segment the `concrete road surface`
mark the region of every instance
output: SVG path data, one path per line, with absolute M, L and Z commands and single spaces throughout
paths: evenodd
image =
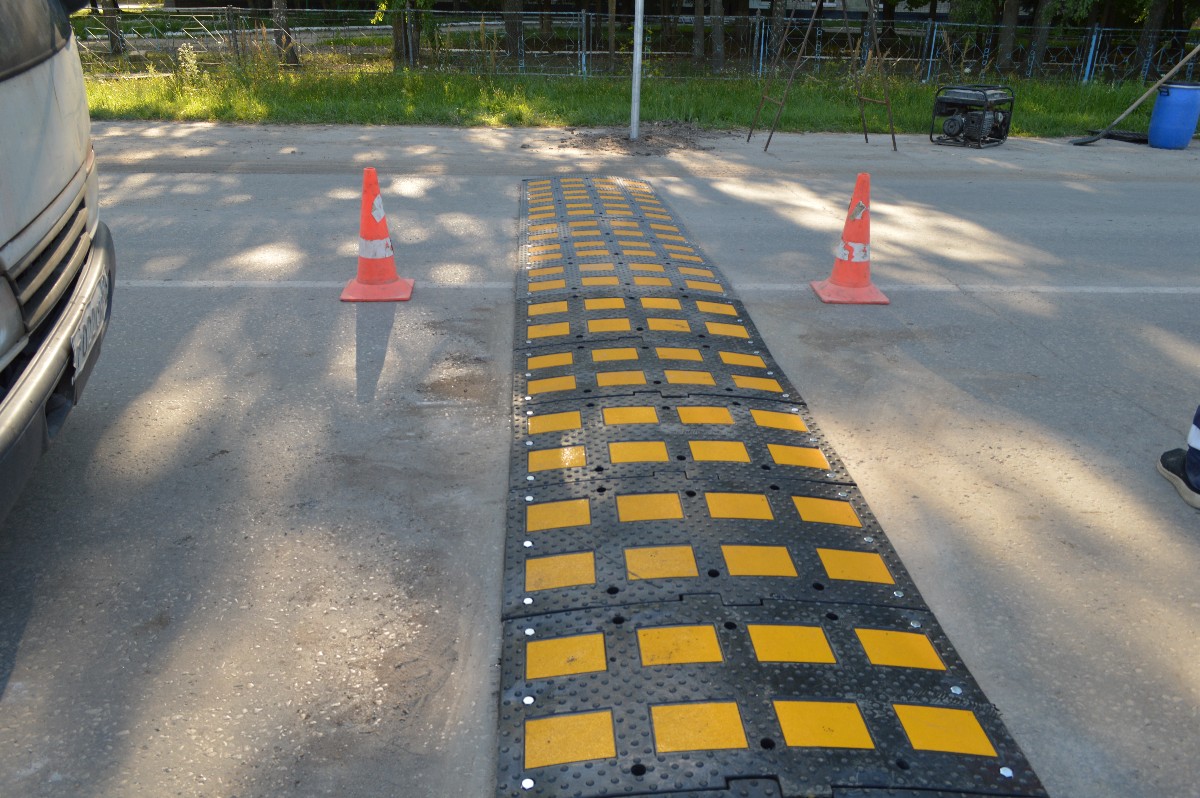
M 97 123 L 103 213 L 116 237 L 120 266 L 112 326 L 88 392 L 0 532 L 0 796 L 486 796 L 492 791 L 499 639 L 498 604 L 509 438 L 511 341 L 520 179 L 572 173 L 647 178 L 739 290 L 772 351 L 804 395 L 952 639 L 1054 797 L 1125 798 L 1197 795 L 1200 773 L 1200 519 L 1153 470 L 1159 452 L 1181 444 L 1200 395 L 1200 147 L 1173 152 L 1107 141 L 1082 149 L 1060 141 L 1014 139 L 985 152 L 931 146 L 923 137 L 903 137 L 897 154 L 883 137 L 777 135 L 769 153 L 737 136 L 697 137 L 694 146 L 631 156 L 570 131 Z M 400 305 L 341 305 L 336 296 L 355 268 L 361 166 L 377 167 L 402 275 L 418 280 L 413 301 Z M 873 279 L 893 300 L 889 307 L 823 306 L 806 285 L 828 275 L 856 172 L 872 174 Z

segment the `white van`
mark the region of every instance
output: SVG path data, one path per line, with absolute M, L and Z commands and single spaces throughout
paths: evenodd
M 86 4 L 86 0 L 0 0 L 0 519 L 8 512 L 37 462 L 78 400 L 99 353 L 111 309 L 116 254 L 108 228 L 99 220 L 98 185 L 82 71 L 68 15 Z

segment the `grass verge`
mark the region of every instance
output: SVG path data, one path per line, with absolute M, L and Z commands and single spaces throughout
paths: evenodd
M 275 69 L 240 70 L 222 68 L 215 71 L 188 71 L 131 78 L 88 76 L 89 102 L 93 119 L 197 120 L 252 123 L 416 124 L 459 126 L 556 126 L 600 127 L 628 125 L 630 108 L 629 78 L 521 77 L 383 71 L 368 68 L 350 72 L 286 71 Z M 1046 137 L 1072 136 L 1106 126 L 1145 90 L 1141 84 L 1102 85 L 1018 82 L 1013 85 L 1016 98 L 1012 135 Z M 744 129 L 752 119 L 763 87 L 759 80 L 648 79 L 643 81 L 642 121 L 680 121 L 715 129 Z M 843 76 L 797 81 L 783 114 L 779 129 L 791 132 L 856 132 L 861 130 L 853 84 Z M 935 86 L 894 79 L 891 89 L 896 130 L 903 133 L 928 133 Z M 1148 102 L 1120 126 L 1132 130 L 1146 130 L 1152 103 Z M 867 106 L 868 124 L 873 133 L 887 131 L 883 106 Z M 866 95 L 882 97 L 880 86 L 867 86 Z

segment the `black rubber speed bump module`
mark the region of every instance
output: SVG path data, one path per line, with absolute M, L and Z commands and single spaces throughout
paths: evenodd
M 850 476 L 766 347 L 728 282 L 646 182 L 613 178 L 569 177 L 525 181 L 522 187 L 521 272 L 518 276 L 512 457 L 504 579 L 497 796 L 628 796 L 900 798 L 1046 795 L 1035 773 L 928 608 Z

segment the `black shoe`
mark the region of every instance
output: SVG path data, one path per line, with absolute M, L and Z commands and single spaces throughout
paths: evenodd
M 1171 483 L 1184 501 L 1193 508 L 1200 509 L 1200 493 L 1188 481 L 1185 470 L 1185 464 L 1187 449 L 1175 449 L 1163 453 L 1158 460 L 1157 467 L 1158 472 Z

